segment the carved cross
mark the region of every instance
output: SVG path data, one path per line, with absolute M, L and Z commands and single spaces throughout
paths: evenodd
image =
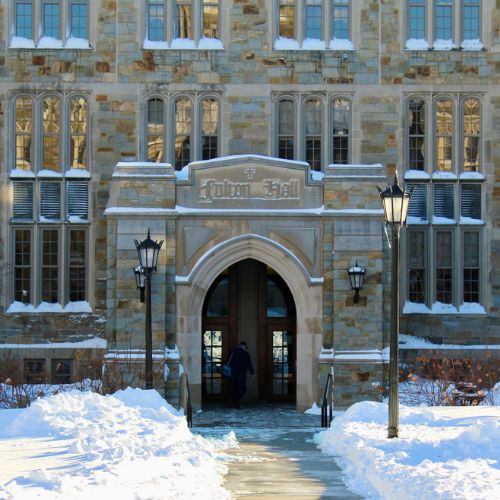
M 244 171 L 248 180 L 252 180 L 256 172 L 255 168 L 249 167 L 247 167 Z

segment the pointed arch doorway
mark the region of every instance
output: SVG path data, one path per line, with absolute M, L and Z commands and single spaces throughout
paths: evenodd
M 249 379 L 248 389 L 245 399 L 252 402 L 265 401 L 279 401 L 296 402 L 296 307 L 290 290 L 279 274 L 272 268 L 254 259 L 244 259 L 232 265 L 219 274 L 210 287 L 204 301 L 202 313 L 202 343 L 201 347 L 202 371 L 202 401 L 228 400 L 230 395 L 230 382 L 220 375 L 221 366 L 238 343 L 243 339 L 247 342 L 256 373 L 255 379 Z

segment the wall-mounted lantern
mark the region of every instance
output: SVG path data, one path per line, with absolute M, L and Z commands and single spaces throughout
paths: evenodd
M 363 288 L 364 276 L 366 272 L 366 268 L 359 266 L 357 260 L 355 266 L 347 269 L 350 281 L 351 287 L 355 292 L 354 297 L 354 303 L 359 303 L 359 291 Z

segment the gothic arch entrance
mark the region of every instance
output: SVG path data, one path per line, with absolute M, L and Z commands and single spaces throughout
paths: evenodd
M 245 399 L 249 401 L 281 401 L 294 402 L 296 398 L 296 307 L 290 290 L 283 279 L 274 269 L 254 259 L 244 259 L 224 270 L 214 281 L 208 291 L 204 302 L 202 314 L 202 401 L 229 399 L 231 389 L 229 381 L 221 377 L 221 366 L 238 343 L 243 339 L 247 342 L 257 376 L 249 380 L 248 389 Z
M 176 340 L 181 356 L 180 362 L 189 376 L 192 400 L 195 407 L 200 407 L 202 402 L 202 329 L 203 307 L 208 291 L 219 275 L 236 263 L 246 259 L 254 259 L 272 268 L 286 283 L 293 298 L 296 310 L 296 328 L 295 332 L 296 358 L 295 383 L 296 405 L 298 409 L 305 409 L 310 407 L 313 401 L 318 401 L 319 395 L 317 359 L 322 345 L 323 320 L 322 313 L 322 281 L 311 277 L 304 264 L 283 245 L 256 234 L 246 234 L 230 238 L 201 253 L 199 258 L 193 265 L 187 275 L 176 275 Z

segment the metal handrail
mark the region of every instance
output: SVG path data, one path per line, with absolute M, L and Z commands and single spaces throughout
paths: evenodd
M 329 427 L 333 418 L 333 379 L 334 381 L 333 368 L 332 371 L 328 374 L 321 404 L 321 427 Z
M 192 408 L 190 390 L 188 376 L 186 372 L 183 372 L 181 376 L 180 385 L 180 402 L 184 412 L 187 422 L 189 428 L 193 427 L 192 426 Z

